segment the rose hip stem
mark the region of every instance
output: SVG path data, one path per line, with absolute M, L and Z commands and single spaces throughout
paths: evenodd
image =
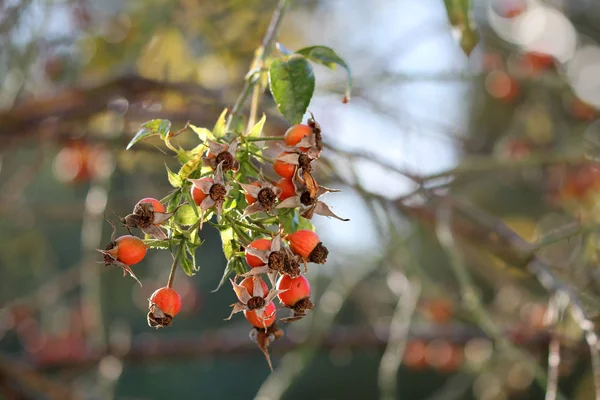
M 176 256 L 173 262 L 168 280 L 167 286 L 168 288 L 172 288 L 179 260 L 182 254 L 183 246 L 181 243 Z

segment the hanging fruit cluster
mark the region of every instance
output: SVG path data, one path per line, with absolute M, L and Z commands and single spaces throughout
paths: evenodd
M 148 324 L 156 328 L 169 326 L 181 308 L 181 296 L 171 287 L 179 264 L 188 275 L 193 275 L 198 269 L 195 258 L 196 250 L 202 243 L 197 233 L 208 224 L 220 231 L 224 254 L 228 262 L 219 287 L 228 279 L 238 300 L 232 306 L 230 318 L 241 311 L 252 327 L 250 337 L 264 353 L 270 365 L 268 345 L 284 334 L 276 325 L 277 321 L 291 322 L 303 318 L 313 307 L 310 284 L 305 275 L 309 263 L 325 264 L 329 252 L 318 236 L 310 220 L 316 214 L 348 221 L 336 215 L 322 199 L 326 193 L 338 191 L 319 185 L 313 175 L 315 163 L 321 155 L 323 149 L 321 128 L 312 115 L 306 124 L 295 124 L 281 137 L 262 136 L 265 116 L 246 134 L 237 134 L 226 130 L 226 110 L 212 130 L 187 125 L 202 141 L 192 150 L 176 149 L 169 142 L 173 135 L 168 121 L 156 120 L 144 124 L 143 128 L 161 133 L 168 147 L 175 151 L 182 166 L 177 174 L 167 168 L 169 182 L 175 189 L 161 201 L 147 197 L 136 204 L 131 214 L 118 219 L 129 234 L 116 238 L 114 233 L 110 244 L 102 252 L 106 265 L 117 265 L 139 282 L 131 267 L 143 259 L 148 248 L 168 249 L 174 260 L 167 286 L 156 290 L 149 299 Z M 257 144 L 273 141 L 282 151 L 273 161 L 263 154 L 266 147 Z M 146 240 L 133 236 L 133 229 L 140 229 Z M 289 309 L 288 315 L 279 315 L 282 308 Z M 276 173 L 281 179 L 273 179 Z

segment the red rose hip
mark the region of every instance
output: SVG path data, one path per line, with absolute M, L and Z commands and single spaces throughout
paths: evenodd
M 290 179 L 293 178 L 296 169 L 296 165 L 288 163 L 279 159 L 275 159 L 273 166 L 274 172 L 281 177 Z M 289 154 L 295 154 L 290 152 L 283 152 L 278 155 L 278 158 L 284 155 Z
M 307 125 L 301 124 L 296 124 L 289 128 L 284 135 L 284 141 L 287 146 L 291 147 L 295 146 L 305 137 L 313 133 L 313 129 Z M 307 148 L 299 148 L 303 151 L 307 151 Z
M 138 207 L 140 204 L 145 203 L 151 203 L 153 207 L 153 211 L 155 212 L 164 213 L 165 209 L 163 205 L 157 199 L 151 198 L 143 198 L 137 203 L 135 207 Z
M 274 303 L 270 302 L 262 313 L 258 310 L 252 311 L 244 310 L 244 315 L 247 320 L 256 328 L 260 329 L 264 329 L 269 327 L 273 325 L 276 319 L 276 307 Z M 257 315 L 257 311 L 261 314 Z
M 250 243 L 248 246 L 254 249 L 265 251 L 270 250 L 271 244 L 271 240 L 264 238 L 259 238 Z M 253 255 L 251 255 L 246 252 L 245 257 L 246 261 L 250 267 L 254 268 L 259 267 L 266 265 L 264 262 L 257 257 Z
M 318 264 L 325 264 L 328 254 L 328 249 L 324 246 L 315 232 L 308 230 L 300 230 L 286 236 L 286 239 L 289 243 L 290 248 L 293 253 L 299 255 L 306 261 Z
M 143 241 L 135 236 L 129 235 L 125 235 L 118 238 L 112 243 L 108 247 L 105 254 L 107 254 L 114 259 L 122 262 L 128 265 L 133 265 L 139 263 L 145 256 L 147 248 Z
M 171 326 L 173 317 L 177 315 L 181 308 L 181 296 L 173 289 L 166 286 L 155 291 L 151 296 L 149 300 L 149 305 L 148 322 L 150 326 L 158 328 L 162 327 Z
M 296 190 L 294 185 L 291 179 L 287 178 L 282 178 L 277 182 L 276 186 L 280 188 L 281 192 L 279 196 L 279 201 L 283 201 L 291 197 L 296 196 Z
M 294 311 L 292 317 L 283 319 L 284 321 L 291 322 L 299 319 L 305 316 L 307 311 L 313 308 L 313 304 L 310 300 L 311 288 L 308 280 L 305 276 L 301 275 L 293 278 L 287 275 L 282 275 L 276 285 L 277 290 L 281 292 L 277 295 L 282 304 Z
M 205 193 L 202 190 L 194 185 L 192 185 L 191 190 L 191 194 L 193 199 L 197 206 L 200 206 L 204 199 L 210 195 Z M 214 182 L 212 178 L 204 178 L 199 181 L 204 181 L 213 183 Z

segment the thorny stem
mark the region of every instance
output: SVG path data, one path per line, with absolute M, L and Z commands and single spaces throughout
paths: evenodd
M 272 18 L 266 33 L 263 39 L 261 47 L 257 50 L 255 58 L 251 64 L 251 69 L 252 71 L 257 64 L 262 69 L 262 65 L 272 50 L 273 44 L 276 40 L 279 29 L 287 8 L 291 0 L 280 0 Z M 227 132 L 233 123 L 234 125 L 240 113 L 241 110 L 254 87 L 260 79 L 260 76 L 256 76 L 256 74 L 251 74 L 251 76 L 246 79 L 245 84 L 233 107 L 229 118 L 226 125 Z

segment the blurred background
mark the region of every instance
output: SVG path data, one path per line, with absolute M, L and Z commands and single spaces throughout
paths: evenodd
M 156 139 L 125 149 L 141 123 L 154 118 L 170 119 L 176 131 L 188 122 L 211 128 L 221 111 L 235 101 L 255 51 L 263 37 L 277 1 L 195 0 L 0 0 L 0 399 L 254 399 L 544 399 L 557 379 L 563 399 L 595 399 L 589 349 L 563 295 L 545 289 L 525 267 L 534 256 L 582 298 L 582 307 L 592 321 L 596 318 L 600 286 L 598 271 L 597 198 L 600 193 L 600 164 L 596 164 L 600 142 L 600 4 L 586 0 L 473 0 L 473 16 L 481 39 L 468 58 L 459 47 L 460 32 L 450 26 L 443 0 L 293 0 L 281 27 L 279 41 L 291 49 L 320 44 L 334 48 L 353 69 L 353 100 L 343 105 L 345 73 L 315 66 L 316 94 L 309 107 L 323 129 L 326 148 L 317 177 L 325 186 L 344 189 L 326 200 L 348 223 L 316 217 L 313 222 L 331 253 L 327 264 L 309 269 L 316 308 L 303 320 L 285 328 L 286 336 L 271 347 L 275 371 L 271 374 L 262 354 L 248 338 L 248 325 L 242 317 L 225 322 L 235 295 L 226 287 L 214 293 L 226 266 L 217 232 L 208 225 L 201 233 L 206 243 L 196 251 L 200 272 L 188 279 L 180 271 L 174 287 L 183 295 L 183 309 L 171 328 L 154 331 L 146 325 L 147 299 L 167 278 L 171 261 L 168 253 L 154 250 L 134 269 L 144 287 L 103 265 L 95 248 L 103 248 L 112 233 L 102 213 L 128 214 L 140 197 L 164 198 L 170 190 L 164 163 L 175 169 L 178 163 Z M 287 128 L 267 91 L 260 102 L 268 116 L 265 134 L 282 135 Z M 516 251 L 504 228 L 533 244 L 526 257 Z M 180 145 L 194 145 L 194 134 L 179 135 Z

